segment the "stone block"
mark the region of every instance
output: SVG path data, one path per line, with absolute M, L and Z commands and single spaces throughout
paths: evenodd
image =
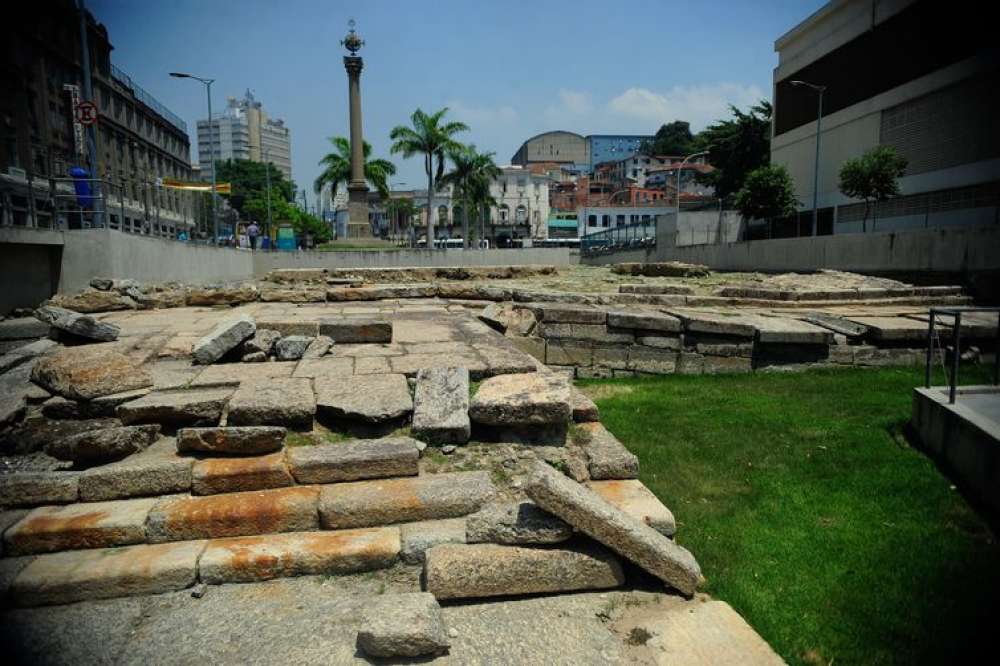
M 339 529 L 458 517 L 477 510 L 494 495 L 495 490 L 487 472 L 458 472 L 454 473 L 435 474 L 412 478 L 399 478 L 334 484 L 323 487 L 320 498 L 320 516 L 324 529 Z
M 82 346 L 64 347 L 37 360 L 31 371 L 31 380 L 52 393 L 74 400 L 91 400 L 102 396 L 150 387 L 154 383 L 148 367 L 121 352 L 118 343 L 100 343 Z
M 145 524 L 148 515 L 157 500 L 153 499 L 134 499 L 108 502 L 77 503 L 63 506 L 45 506 L 34 509 L 4 533 L 5 552 L 18 555 L 90 548 L 101 548 L 141 543 L 146 540 Z
M 319 334 L 330 337 L 336 344 L 355 343 L 392 343 L 393 332 L 391 323 L 387 321 L 374 319 L 324 319 L 319 322 Z
M 645 373 L 670 374 L 677 371 L 677 362 L 678 354 L 674 351 L 636 345 L 629 348 L 628 368 Z
M 92 468 L 83 472 L 79 478 L 79 495 L 81 501 L 88 502 L 144 496 L 152 496 L 189 491 L 191 484 L 193 459 L 178 456 L 174 439 L 162 438 L 143 451 L 115 463 Z
M 287 488 L 196 497 L 163 498 L 152 508 L 147 523 L 147 540 L 152 543 L 208 538 L 242 536 L 316 530 L 318 526 L 317 503 L 319 492 L 316 487 L 292 487 Z
M 244 455 L 257 455 L 279 451 L 283 447 L 286 434 L 285 428 L 273 426 L 225 427 L 183 428 L 177 431 L 177 451 L 182 452 L 189 452 Z
M 0 486 L 0 506 L 8 507 L 15 506 L 32 506 L 44 504 L 57 504 L 77 501 L 80 473 L 67 471 L 23 472 L 19 471 L 3 474 Z
M 344 442 L 289 448 L 286 453 L 289 466 L 297 482 L 307 484 L 320 484 L 390 477 L 414 476 L 418 474 L 419 449 L 416 441 L 406 436 L 372 440 L 351 440 Z
M 599 422 L 577 424 L 572 431 L 571 437 L 574 443 L 581 447 L 587 456 L 590 478 L 597 480 L 608 479 L 629 479 L 638 477 L 639 467 L 638 458 L 626 449 L 618 439 Z
M 752 319 L 757 330 L 757 341 L 761 343 L 804 344 L 830 344 L 833 340 L 833 333 L 826 328 L 795 319 L 772 316 L 758 316 Z
M 339 378 L 317 377 L 315 381 L 316 391 L 316 409 L 319 417 L 333 421 L 346 420 L 372 424 L 378 424 L 398 421 L 409 415 L 413 409 L 413 403 L 406 377 L 402 374 L 371 374 Z
M 607 343 L 629 343 L 634 342 L 634 336 L 630 331 L 611 330 L 604 325 L 590 324 L 575 324 L 549 323 L 542 321 L 538 327 L 538 335 L 548 340 L 557 339 L 568 339 Z
M 677 351 L 681 349 L 682 345 L 682 340 L 680 336 L 661 336 L 637 335 L 636 340 L 637 344 L 654 348 Z
M 433 547 L 427 551 L 424 572 L 427 590 L 438 599 L 480 598 L 501 596 L 565 592 L 589 589 L 604 589 L 617 587 L 623 584 L 625 579 L 619 562 L 611 553 L 594 545 L 554 548 L 529 548 L 491 544 L 446 544 Z
M 333 340 L 327 336 L 323 335 L 319 335 L 312 339 L 312 340 L 302 356 L 303 359 L 314 359 L 323 357 L 328 353 L 334 344 Z
M 140 425 L 96 429 L 52 441 L 45 448 L 46 454 L 60 460 L 70 461 L 79 467 L 116 461 L 143 450 L 159 437 L 160 425 Z
M 538 505 L 644 569 L 687 596 L 693 595 L 702 578 L 700 568 L 691 553 L 650 527 L 616 508 L 585 487 L 563 475 L 546 464 L 538 461 L 524 485 L 525 492 Z
M 532 357 L 519 351 L 514 344 L 508 345 L 505 339 L 502 344 L 485 344 L 477 343 L 473 345 L 474 353 L 478 354 L 485 362 L 484 376 L 489 377 L 504 374 L 513 374 L 533 372 L 537 369 L 538 361 Z
M 281 334 L 277 331 L 258 326 L 254 335 L 243 343 L 243 350 L 245 354 L 251 354 L 258 353 L 268 355 L 272 353 L 275 343 L 281 338 Z
M 296 361 L 301 359 L 307 349 L 315 338 L 299 335 L 289 335 L 281 338 L 274 344 L 275 355 L 278 361 Z
M 681 329 L 681 322 L 678 318 L 661 313 L 635 310 L 637 311 L 609 311 L 608 316 L 608 328 L 635 329 L 646 331 L 654 331 L 666 333 L 679 333 Z
M 378 658 L 408 658 L 432 656 L 446 653 L 450 645 L 446 632 L 441 609 L 433 595 L 428 593 L 414 593 L 392 594 L 372 599 L 364 611 L 361 628 L 358 633 L 357 644 L 361 651 L 370 656 Z
M 587 343 L 559 340 L 546 340 L 546 355 L 545 362 L 549 365 L 559 365 L 585 367 L 593 365 L 593 344 Z
M 471 424 L 469 416 L 469 374 L 467 368 L 430 368 L 421 370 L 417 373 L 413 404 L 413 414 L 411 430 L 414 437 L 434 444 L 462 444 L 468 441 L 471 434 Z
M 264 382 L 242 383 L 229 401 L 228 424 L 242 426 L 262 425 L 283 426 L 295 429 L 311 429 L 316 409 L 316 401 L 310 379 L 294 378 L 275 378 Z
M 665 536 L 672 537 L 676 531 L 676 522 L 672 513 L 639 479 L 627 479 L 625 480 L 595 480 L 585 483 L 588 487 L 603 499 L 626 514 L 651 527 Z
M 751 358 L 743 357 L 703 356 L 703 374 L 712 374 L 745 373 L 751 372 L 753 367 L 753 362 Z
M 317 337 L 320 333 L 320 326 L 318 321 L 290 320 L 263 320 L 258 323 L 258 329 L 267 329 L 278 333 L 279 337 L 294 335 L 300 335 L 310 337 Z
M 599 421 L 599 411 L 597 406 L 592 400 L 576 387 L 571 387 L 571 394 L 572 418 L 575 423 L 592 422 Z
M 254 582 L 292 576 L 345 574 L 384 568 L 392 565 L 397 559 L 400 548 L 399 529 L 394 527 L 324 532 L 301 532 L 218 539 L 209 541 L 199 562 L 199 578 L 208 584 Z
M 260 300 L 264 302 L 312 303 L 320 303 L 325 302 L 326 298 L 325 289 L 322 288 L 284 287 L 273 288 L 265 288 L 260 290 Z
M 561 307 L 549 304 L 527 305 L 534 312 L 539 319 L 547 324 L 560 323 L 592 324 L 603 325 L 607 322 L 608 316 L 606 311 L 583 307 Z
M 703 374 L 705 369 L 705 357 L 700 354 L 681 351 L 677 356 L 677 363 L 676 370 L 677 374 L 696 375 Z
M 236 305 L 256 301 L 259 295 L 257 288 L 251 284 L 242 284 L 238 285 L 231 285 L 196 287 L 189 288 L 187 302 L 189 306 Z
M 118 339 L 120 332 L 120 327 L 110 323 L 99 321 L 95 317 L 52 305 L 44 305 L 35 310 L 35 317 L 61 331 L 80 338 L 108 342 Z
M 337 355 L 338 356 L 327 356 L 317 359 L 305 359 L 299 362 L 292 376 L 298 378 L 346 378 L 354 375 L 355 358 Z
M 15 509 L 11 510 L 0 510 L 0 557 L 4 557 L 3 542 L 2 537 L 6 530 L 24 518 L 28 513 L 28 509 Z M 0 588 L 0 597 L 3 597 L 3 590 Z M 464 522 L 463 524 L 463 539 L 464 537 Z
M 268 362 L 255 364 L 233 363 L 227 363 L 208 366 L 197 375 L 189 384 L 192 388 L 262 382 L 266 383 L 274 379 L 287 378 L 293 376 L 293 372 L 302 363 L 290 362 Z
M 754 338 L 757 329 L 750 320 L 750 316 L 744 313 L 730 312 L 724 313 L 683 308 L 669 308 L 666 312 L 680 319 L 686 331 L 746 338 Z
M 552 544 L 568 540 L 573 534 L 572 528 L 562 520 L 542 510 L 530 502 L 491 504 L 468 516 L 466 520 L 466 539 L 468 543 L 496 543 L 509 545 L 532 544 Z
M 466 543 L 466 518 L 456 518 L 413 522 L 400 525 L 401 548 L 400 555 L 401 560 L 408 564 L 423 564 L 426 550 L 434 546 L 446 543 Z
M 16 348 L 0 356 L 0 373 L 4 373 L 20 365 L 27 363 L 48 352 L 58 345 L 52 340 L 45 339 L 38 340 Z
M 543 338 L 535 337 L 510 337 L 510 342 L 521 351 L 544 363 L 546 360 L 546 342 Z
M 11 587 L 11 597 L 18 606 L 35 606 L 63 604 L 96 599 L 155 594 L 185 589 L 196 582 L 198 559 L 205 547 L 205 541 L 192 541 L 177 544 L 139 545 L 117 548 L 65 552 L 39 556 L 30 562 L 17 577 Z
M 754 349 L 753 343 L 707 343 L 699 342 L 694 346 L 697 353 L 708 356 L 739 357 L 752 357 Z
M 259 456 L 228 458 L 210 458 L 193 463 L 191 489 L 193 495 L 206 495 L 278 488 L 293 485 L 293 479 L 285 463 L 285 458 L 281 452 Z
M 192 356 L 196 362 L 205 365 L 213 363 L 247 339 L 252 337 L 256 330 L 256 324 L 254 319 L 248 315 L 244 315 L 220 323 L 210 332 L 195 343 L 192 350 Z
M 471 420 L 484 425 L 501 426 L 529 426 L 565 423 L 571 419 L 570 384 L 565 378 L 554 375 L 538 372 L 497 376 L 484 381 L 471 402 L 469 412 Z
M 14 340 L 42 338 L 48 335 L 50 326 L 49 324 L 33 317 L 19 317 L 6 319 L 0 322 L 0 340 Z
M 158 423 L 168 427 L 174 427 L 194 425 L 213 425 L 219 422 L 224 408 L 234 391 L 233 387 L 205 387 L 154 391 L 138 399 L 124 403 L 116 409 L 117 416 L 127 425 L 142 423 Z

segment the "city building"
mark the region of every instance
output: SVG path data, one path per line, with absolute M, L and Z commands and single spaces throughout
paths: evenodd
M 580 207 L 577 212 L 578 230 L 579 237 L 619 227 L 643 223 L 648 224 L 656 221 L 656 216 L 675 213 L 675 207 L 666 205 L 661 201 L 654 204 L 643 206 L 617 205 L 610 204 Z
M 780 60 L 774 72 L 774 111 L 771 162 L 786 167 L 794 180 L 797 199 L 801 202 L 800 229 L 811 228 L 819 87 L 823 87 L 818 188 L 818 229 L 823 234 L 862 231 L 865 204 L 839 193 L 839 172 L 843 163 L 876 146 L 890 146 L 909 161 L 905 174 L 900 180 L 901 195 L 878 205 L 875 225 L 869 214 L 866 229 L 880 231 L 953 225 L 996 224 L 1000 218 L 1000 125 L 995 120 L 997 92 L 1000 88 L 1000 57 L 993 22 L 979 19 L 983 5 L 960 0 L 957 4 L 923 0 L 862 1 L 833 0 L 774 42 Z
M 491 183 L 490 192 L 497 205 L 491 208 L 488 237 L 496 239 L 499 244 L 502 236 L 508 239 L 522 239 L 527 238 L 541 240 L 547 238 L 549 213 L 549 177 L 535 174 L 521 166 L 511 165 L 501 167 L 502 174 Z
M 639 151 L 643 142 L 654 138 L 647 135 L 592 135 L 584 136 L 571 132 L 558 130 L 543 133 L 526 140 L 515 153 L 511 160 L 512 165 L 528 167 L 538 163 L 554 163 L 570 169 L 586 173 L 592 172 L 595 166 L 600 163 L 620 160 Z
M 88 49 L 96 117 L 96 176 L 100 181 L 101 200 L 82 204 L 75 194 L 69 170 L 80 168 L 89 170 L 84 127 L 73 114 L 83 95 L 83 73 L 79 10 L 73 0 L 58 0 L 18 8 L 17 20 L 4 21 L 0 31 L 0 40 L 5 46 L 0 71 L 0 224 L 70 228 L 90 225 L 101 219 L 90 211 L 104 208 L 107 223 L 113 228 L 134 232 L 173 236 L 192 225 L 198 213 L 195 198 L 190 193 L 161 187 L 163 179 L 191 179 L 190 148 L 186 124 L 111 62 L 112 45 L 106 29 L 88 11 L 86 18 Z
M 290 132 L 283 119 L 272 119 L 264 109 L 261 102 L 255 99 L 251 91 L 247 90 L 243 98 L 228 98 L 226 108 L 210 120 L 199 120 L 197 124 L 199 163 L 203 177 L 211 177 L 211 160 L 222 161 L 233 159 L 240 159 L 263 163 L 270 160 L 287 180 L 292 180 Z

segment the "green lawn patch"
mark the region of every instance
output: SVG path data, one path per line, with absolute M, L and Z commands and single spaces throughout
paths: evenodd
M 672 376 L 580 382 L 600 407 L 602 422 L 641 458 L 641 479 L 676 514 L 679 542 L 696 554 L 707 580 L 705 591 L 733 605 L 789 663 L 858 664 L 960 663 L 992 639 L 992 611 L 1000 606 L 1000 550 L 986 525 L 929 459 L 909 446 L 902 433 L 910 418 L 912 387 L 922 385 L 923 369 L 894 368 L 875 370 L 819 370 L 802 373 L 711 376 Z M 987 368 L 971 367 L 962 371 L 963 383 L 987 382 Z

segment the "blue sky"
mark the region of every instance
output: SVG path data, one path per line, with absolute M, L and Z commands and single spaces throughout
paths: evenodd
M 110 32 L 113 62 L 193 127 L 205 114 L 204 88 L 194 82 L 168 78 L 168 71 L 185 71 L 212 78 L 215 109 L 250 88 L 272 116 L 285 118 L 292 132 L 293 178 L 314 199 L 311 182 L 319 173 L 317 162 L 327 150 L 326 136 L 348 134 L 347 86 L 340 44 L 352 16 L 367 44 L 363 51 L 362 100 L 365 134 L 378 157 L 389 157 L 391 127 L 407 123 L 413 109 L 435 110 L 446 105 L 472 128 L 461 139 L 496 153 L 497 163 L 505 165 L 526 137 L 557 128 L 584 133 L 652 133 L 664 122 L 687 119 L 696 131 L 725 114 L 729 102 L 744 107 L 761 98 L 770 98 L 774 40 L 825 3 L 820 0 L 753 0 L 717 2 L 633 1 L 482 1 L 434 0 L 427 2 L 375 0 L 364 2 L 288 0 L 284 2 L 201 0 L 89 0 L 88 7 Z M 401 187 L 427 187 L 421 161 L 391 156 L 399 170 L 394 182 Z

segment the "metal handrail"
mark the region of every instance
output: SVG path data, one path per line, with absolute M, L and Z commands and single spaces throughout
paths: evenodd
M 928 332 L 928 342 L 925 372 L 925 387 L 930 389 L 935 336 L 934 336 L 936 317 L 940 315 L 953 317 L 953 344 L 952 367 L 949 382 L 949 404 L 954 404 L 956 400 L 956 390 L 959 369 L 962 313 L 985 312 L 998 313 L 997 345 L 994 351 L 994 374 L 993 381 L 994 385 L 1000 384 L 1000 307 L 966 306 L 954 306 L 952 307 L 929 307 Z

